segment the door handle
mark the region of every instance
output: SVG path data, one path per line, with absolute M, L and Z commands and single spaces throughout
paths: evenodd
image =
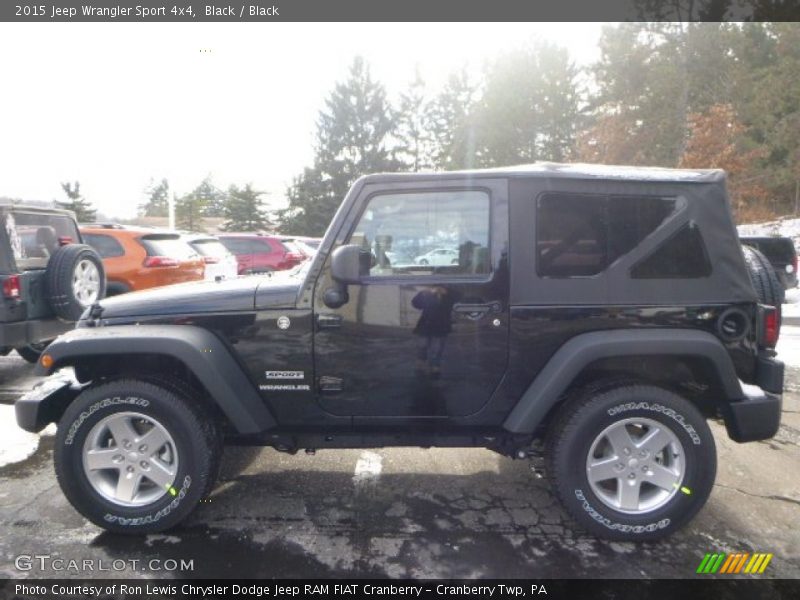
M 337 328 L 341 327 L 342 323 L 342 316 L 337 314 L 319 314 L 317 317 L 317 323 L 318 329 L 322 329 Z
M 501 312 L 502 308 L 500 302 L 493 302 L 489 303 L 458 303 L 453 306 L 453 311 L 458 314 L 462 314 L 472 320 L 478 320 L 487 314 Z

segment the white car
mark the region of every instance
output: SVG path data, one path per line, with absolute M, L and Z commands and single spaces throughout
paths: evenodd
M 238 277 L 238 265 L 236 257 L 215 237 L 206 235 L 188 235 L 185 240 L 204 258 L 205 264 L 205 281 L 214 281 L 218 279 L 232 279 Z
M 414 259 L 415 264 L 420 265 L 442 266 L 453 265 L 457 265 L 459 262 L 459 256 L 457 250 L 440 248 L 428 252 L 422 255 L 418 256 Z

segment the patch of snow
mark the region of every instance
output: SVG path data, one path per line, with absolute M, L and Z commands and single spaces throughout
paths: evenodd
M 57 427 L 56 423 L 51 423 L 44 429 L 39 433 L 39 436 L 48 437 L 54 437 L 57 431 Z
M 0 405 L 0 467 L 23 461 L 35 453 L 39 444 L 39 435 L 24 431 L 17 426 L 13 405 Z
M 375 483 L 380 475 L 382 468 L 382 456 L 374 452 L 368 451 L 364 451 L 360 456 L 356 462 L 353 479 L 354 485 L 358 488 L 366 485 Z
M 777 354 L 777 358 L 784 362 L 787 367 L 795 367 L 800 368 L 800 327 L 785 325 L 781 327 L 780 337 L 776 348 Z

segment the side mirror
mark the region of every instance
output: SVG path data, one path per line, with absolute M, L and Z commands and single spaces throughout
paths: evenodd
M 338 247 L 334 250 L 331 256 L 331 275 L 336 282 L 344 285 L 359 283 L 361 278 L 369 273 L 369 268 L 370 254 L 362 250 L 361 246 L 353 245 L 346 245 Z

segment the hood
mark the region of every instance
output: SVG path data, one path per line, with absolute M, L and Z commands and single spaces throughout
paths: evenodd
M 252 311 L 256 308 L 295 308 L 296 298 L 301 281 L 295 278 L 252 276 L 246 276 L 225 281 L 215 282 L 196 282 L 169 286 L 125 294 L 103 300 L 99 303 L 103 309 L 101 319 L 111 319 L 121 317 L 140 317 L 166 315 L 192 315 L 202 313 L 212 313 Z

